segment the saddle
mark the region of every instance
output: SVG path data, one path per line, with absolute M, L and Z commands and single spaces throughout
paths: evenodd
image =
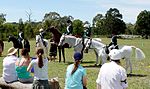
M 106 54 L 109 54 L 110 50 L 115 49 L 119 49 L 118 45 L 113 46 L 112 47 L 110 46 L 106 46 L 105 49 Z

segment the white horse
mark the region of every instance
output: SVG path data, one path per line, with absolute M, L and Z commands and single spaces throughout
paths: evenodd
M 126 61 L 126 70 L 127 70 L 129 66 L 130 68 L 130 73 L 132 73 L 132 67 L 131 58 L 133 49 L 135 49 L 135 58 L 138 59 L 144 59 L 145 57 L 145 55 L 142 50 L 134 46 L 125 46 L 127 45 L 121 47 L 120 46 L 118 50 L 120 50 L 122 54 L 122 59 L 125 59 Z M 105 48 L 106 50 L 106 45 L 100 42 L 93 40 L 88 40 L 87 44 L 85 48 L 93 48 L 97 50 L 96 52 L 98 52 L 98 55 L 101 56 L 102 61 L 102 65 L 103 64 L 107 62 L 108 53 L 107 55 Z M 98 64 L 98 59 L 97 62 Z
M 48 57 L 48 52 L 49 44 L 48 40 L 44 39 L 42 39 L 40 35 L 36 35 L 36 47 L 40 47 L 44 49 L 44 56 L 47 57 Z
M 69 35 L 65 35 L 63 34 L 60 39 L 60 41 L 58 45 L 59 46 L 61 46 L 65 44 L 66 43 L 68 43 L 70 47 L 73 47 L 75 52 L 80 52 L 80 54 L 83 48 L 82 39 L 83 38 L 78 38 L 74 36 Z M 84 41 L 84 45 L 86 45 L 89 39 L 90 40 L 92 39 L 85 38 Z M 94 50 L 96 56 L 96 60 L 98 60 L 97 57 L 98 59 L 98 55 L 95 49 Z M 96 40 L 101 41 L 101 39 L 96 38 Z

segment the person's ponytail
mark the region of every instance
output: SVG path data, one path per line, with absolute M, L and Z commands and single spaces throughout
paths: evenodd
M 37 57 L 38 61 L 38 67 L 41 68 L 44 66 L 43 61 L 43 60 L 42 56 L 44 52 L 43 49 L 42 50 L 41 48 L 37 50 L 37 54 L 36 52 L 38 59 Z
M 73 75 L 78 68 L 79 62 L 81 61 L 75 61 L 73 71 L 72 69 L 71 75 Z

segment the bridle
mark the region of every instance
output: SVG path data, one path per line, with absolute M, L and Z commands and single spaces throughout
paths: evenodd
M 65 35 L 64 35 L 62 40 L 59 42 L 62 44 L 60 44 L 62 47 L 64 40 L 65 42 Z
M 88 47 L 90 50 L 92 43 L 92 38 L 88 39 L 91 41 L 88 43 L 89 47 Z M 88 42 L 88 41 L 87 40 L 87 42 Z

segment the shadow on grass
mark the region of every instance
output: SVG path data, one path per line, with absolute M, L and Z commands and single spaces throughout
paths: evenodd
M 102 66 L 100 65 L 86 65 L 82 67 L 86 68 L 100 68 Z
M 127 74 L 127 77 L 146 77 L 148 75 L 140 74 Z
M 94 61 L 82 61 L 81 64 L 85 64 L 90 63 L 94 64 L 96 62 Z

